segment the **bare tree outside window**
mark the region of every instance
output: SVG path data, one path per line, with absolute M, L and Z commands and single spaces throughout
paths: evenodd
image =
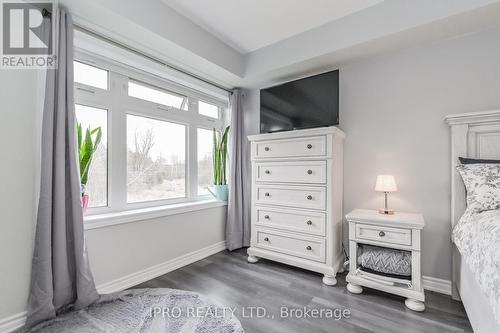
M 185 126 L 178 124 L 136 116 L 127 115 L 127 199 L 128 203 L 159 200 L 175 198 L 181 198 L 186 196 L 185 175 Z

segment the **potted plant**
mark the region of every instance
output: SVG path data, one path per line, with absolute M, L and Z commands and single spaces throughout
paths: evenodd
M 228 191 L 226 175 L 227 149 L 227 144 L 228 132 L 230 127 L 228 126 L 222 131 L 217 131 L 214 127 L 213 132 L 213 160 L 214 186 L 214 191 L 208 189 L 217 200 L 227 201 L 228 197 Z
M 94 154 L 96 151 L 101 140 L 102 134 L 101 126 L 93 129 L 87 128 L 83 137 L 82 125 L 78 122 L 77 127 L 78 150 L 79 154 L 80 178 L 81 183 L 82 205 L 83 211 L 85 212 L 88 205 L 89 197 L 86 191 L 86 188 L 88 180 L 88 175 Z

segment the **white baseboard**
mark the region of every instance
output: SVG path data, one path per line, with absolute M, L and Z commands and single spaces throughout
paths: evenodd
M 4 318 L 0 320 L 0 333 L 4 333 L 11 332 L 23 326 L 26 320 L 26 314 L 27 314 L 24 310 L 24 312 L 19 313 L 9 317 Z
M 220 242 L 170 260 L 165 262 L 128 275 L 123 277 L 97 286 L 97 289 L 100 294 L 105 294 L 123 290 L 165 274 L 172 271 L 202 259 L 226 249 L 226 241 Z M 26 312 L 23 312 L 6 318 L 0 319 L 0 333 L 6 333 L 11 332 L 23 326 L 26 320 Z
M 423 288 L 426 290 L 432 291 L 440 293 L 447 295 L 451 295 L 451 281 L 427 276 L 423 276 L 422 279 L 423 284 Z
M 226 249 L 226 241 L 220 242 L 178 257 L 157 265 L 138 271 L 115 280 L 99 285 L 96 288 L 100 294 L 107 294 L 123 290 L 152 279 L 202 259 Z

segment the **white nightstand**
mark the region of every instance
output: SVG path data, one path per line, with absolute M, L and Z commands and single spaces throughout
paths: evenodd
M 422 284 L 421 269 L 421 231 L 424 226 L 423 215 L 397 212 L 393 215 L 383 215 L 374 210 L 356 209 L 346 215 L 349 227 L 350 271 L 346 278 L 348 283 L 347 288 L 351 293 L 361 294 L 363 286 L 406 297 L 405 305 L 410 309 L 416 311 L 422 311 L 426 308 L 424 304 L 425 298 Z M 357 264 L 357 254 L 358 244 L 365 244 L 395 249 L 411 251 L 411 280 L 406 281 L 368 273 L 360 270 Z

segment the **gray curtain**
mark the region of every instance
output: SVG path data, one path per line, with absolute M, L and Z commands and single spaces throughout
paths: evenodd
M 47 69 L 45 98 L 43 116 L 41 158 L 41 181 L 30 289 L 28 304 L 28 316 L 26 326 L 28 327 L 55 316 L 59 310 L 65 309 L 71 306 L 77 309 L 85 307 L 97 300 L 98 296 L 90 269 L 85 247 L 81 201 L 79 172 L 77 160 L 75 117 L 73 89 L 73 29 L 71 17 L 62 9 L 51 15 L 56 24 L 55 43 L 58 65 L 57 69 Z
M 245 181 L 245 177 L 248 173 L 248 141 L 244 134 L 244 117 L 242 107 L 242 94 L 239 89 L 235 89 L 230 97 L 231 123 L 231 127 L 229 141 L 229 186 L 228 209 L 226 228 L 226 240 L 227 248 L 231 251 L 243 247 L 248 247 L 250 244 L 250 200 L 251 194 L 249 181 Z

